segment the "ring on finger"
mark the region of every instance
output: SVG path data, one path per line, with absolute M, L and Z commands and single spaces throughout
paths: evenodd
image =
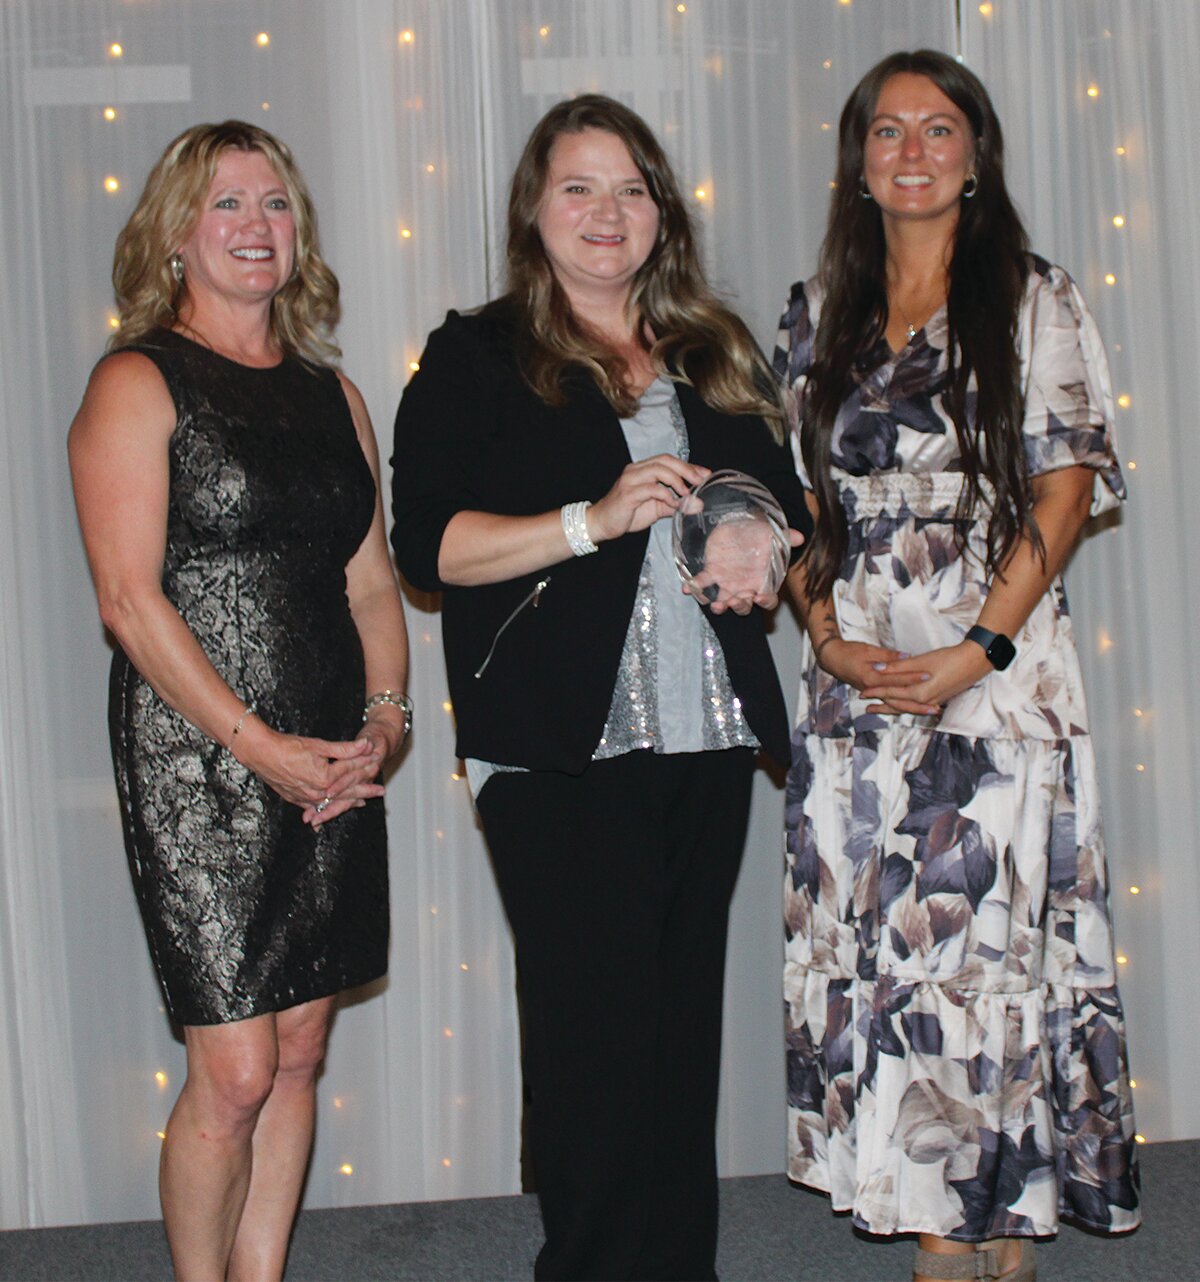
M 315 812 L 318 814 L 322 814 L 331 803 L 331 799 L 327 794 L 315 807 Z

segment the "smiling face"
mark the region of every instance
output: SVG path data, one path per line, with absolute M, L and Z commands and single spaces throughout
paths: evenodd
M 863 174 L 869 191 L 883 214 L 885 225 L 891 220 L 944 220 L 952 227 L 957 221 L 963 188 L 972 169 L 975 142 L 966 115 L 926 76 L 902 71 L 887 80 L 879 95 L 863 146 Z
M 632 280 L 654 249 L 659 223 L 659 211 L 626 145 L 614 134 L 591 127 L 580 132 L 560 134 L 550 151 L 547 180 L 537 218 L 538 233 L 555 275 L 576 310 L 586 310 L 589 304 L 627 298 Z
M 202 293 L 214 294 L 229 302 L 268 302 L 287 282 L 292 271 L 296 236 L 294 218 L 287 189 L 263 152 L 229 148 L 220 155 L 215 173 L 201 207 L 201 213 L 187 240 L 178 249 L 184 260 L 186 287 L 194 305 Z

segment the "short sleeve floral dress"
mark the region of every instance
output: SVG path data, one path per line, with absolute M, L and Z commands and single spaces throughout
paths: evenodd
M 1014 639 L 1017 659 L 950 701 L 940 718 L 870 714 L 858 693 L 819 668 L 806 644 L 787 793 L 785 1004 L 788 1048 L 789 1173 L 873 1233 L 923 1232 L 964 1241 L 1055 1232 L 1060 1217 L 1106 1233 L 1131 1229 L 1140 1222 L 1133 1116 L 1111 928 L 1095 764 L 1078 661 L 1062 583 L 1057 579 Z M 959 642 L 976 621 L 989 587 L 984 569 L 986 510 L 966 524 L 966 556 L 956 542 L 955 510 L 963 480 L 954 428 L 944 404 L 947 324 L 944 309 L 898 354 L 882 340 L 863 360 L 835 424 L 831 464 L 850 530 L 847 554 L 832 596 L 842 637 L 918 653 Z M 1019 328 L 1027 458 L 1033 475 L 1079 464 L 1096 470 L 1094 513 L 1113 506 L 1125 495 L 1112 437 L 1112 400 L 1103 348 L 1076 285 L 1063 270 L 1032 257 Z M 799 392 L 811 362 L 822 293 L 813 282 L 793 287 L 775 358 L 778 373 Z

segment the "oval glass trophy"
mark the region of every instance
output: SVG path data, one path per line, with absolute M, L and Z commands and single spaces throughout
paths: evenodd
M 711 602 L 722 595 L 777 594 L 785 576 L 791 549 L 786 518 L 771 492 L 760 482 L 742 472 L 727 469 L 715 472 L 684 496 L 673 517 L 673 547 L 676 566 L 684 583 L 693 593 Z

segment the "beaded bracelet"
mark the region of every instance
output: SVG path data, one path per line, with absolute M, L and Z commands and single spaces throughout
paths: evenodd
M 363 707 L 363 722 L 366 722 L 372 709 L 382 705 L 393 706 L 402 710 L 404 716 L 404 726 L 402 740 L 408 736 L 412 729 L 413 717 L 413 704 L 410 698 L 402 693 L 390 690 L 384 690 L 370 696 Z
M 573 555 L 579 557 L 598 552 L 598 547 L 591 539 L 587 529 L 586 512 L 591 505 L 587 500 L 564 504 L 560 513 L 563 530 Z

